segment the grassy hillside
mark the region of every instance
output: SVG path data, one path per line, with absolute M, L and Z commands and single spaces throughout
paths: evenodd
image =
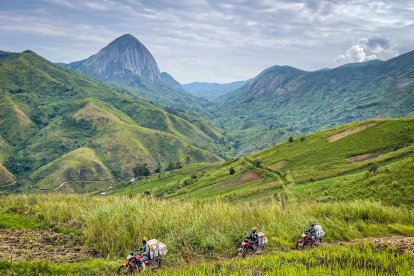
M 231 201 L 258 200 L 297 201 L 328 201 L 354 199 L 377 199 L 390 204 L 402 204 L 413 205 L 414 180 L 414 118 L 404 118 L 402 119 L 389 119 L 373 120 L 349 124 L 324 131 L 310 134 L 303 137 L 294 137 L 292 141 L 225 163 L 220 163 L 206 168 L 202 165 L 194 167 L 190 170 L 179 170 L 154 176 L 140 184 L 117 190 L 121 193 L 150 193 L 156 196 L 179 198 L 192 198 L 207 199 L 217 197 Z M 230 174 L 230 168 L 234 168 L 234 175 Z
M 182 113 L 175 115 L 138 97 L 119 87 L 111 87 L 97 81 L 57 66 L 29 51 L 19 54 L 3 53 L 0 60 L 0 107 L 1 142 L 0 146 L 1 162 L 1 183 L 10 182 L 12 173 L 18 180 L 16 187 L 25 188 L 34 183 L 40 188 L 54 188 L 66 181 L 73 181 L 69 190 L 84 191 L 98 190 L 98 186 L 107 186 L 108 183 L 95 184 L 91 181 L 102 180 L 110 176 L 117 178 L 126 178 L 134 175 L 133 169 L 138 165 L 146 163 L 152 172 L 157 168 L 165 169 L 171 162 L 185 164 L 200 162 L 216 162 L 221 160 L 217 155 L 224 147 L 217 142 L 223 137 L 220 130 L 210 125 L 203 119 L 194 115 L 184 114 L 190 121 L 180 116 Z M 90 181 L 76 184 L 80 180 Z M 87 174 L 81 176 L 84 170 Z
M 412 80 L 414 76 L 414 50 L 402 55 L 386 61 L 375 60 L 361 63 L 349 64 L 332 69 L 308 72 L 287 66 L 274 66 L 265 70 L 241 88 L 224 96 L 217 105 L 212 105 L 211 109 L 216 115 L 216 122 L 227 132 L 233 132 L 235 153 L 238 148 L 243 149 L 249 148 L 249 152 L 260 150 L 284 140 L 291 135 L 297 135 L 355 121 L 359 121 L 374 118 L 383 118 L 413 116 L 414 96 L 414 86 Z M 249 136 L 257 136 L 253 143 Z M 256 135 L 257 131 L 263 135 Z

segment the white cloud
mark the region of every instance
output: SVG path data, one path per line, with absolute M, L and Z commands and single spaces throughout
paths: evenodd
M 380 59 L 385 60 L 397 56 L 399 53 L 392 48 L 391 43 L 387 39 L 379 37 L 374 37 L 370 38 L 363 38 L 359 39 L 357 43 L 355 43 L 347 49 L 345 53 L 337 56 L 334 60 L 338 63 L 342 64 L 356 62 L 362 62 L 376 59 Z

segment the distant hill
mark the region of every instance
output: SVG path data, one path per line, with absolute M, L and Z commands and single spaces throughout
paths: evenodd
M 128 87 L 133 92 L 154 101 L 158 104 L 168 107 L 173 108 L 178 112 L 182 111 L 193 112 L 207 116 L 209 115 L 203 108 L 203 101 L 187 92 L 176 82 L 172 76 L 167 73 L 160 73 L 158 66 L 156 61 L 148 49 L 136 38 L 128 33 L 111 42 L 96 54 L 84 60 L 74 62 L 67 64 L 60 63 L 59 65 L 107 82 L 119 84 Z
M 54 189 L 66 181 L 69 190 L 79 192 L 103 189 L 110 184 L 99 182 L 107 179 L 133 177 L 135 167 L 146 163 L 151 172 L 160 167 L 163 171 L 170 165 L 220 161 L 216 153 L 221 149 L 217 141 L 222 138 L 222 133 L 202 119 L 186 114 L 191 122 L 178 115 L 174 115 L 120 87 L 112 87 L 101 82 L 55 65 L 30 51 L 26 51 L 20 54 L 0 52 L 0 165 L 0 185 L 7 184 L 17 179 L 16 187 L 31 188 L 30 183 L 35 183 L 38 189 Z
M 190 167 L 152 178 L 150 182 L 141 186 L 123 188 L 116 191 L 118 193 L 138 193 L 149 191 L 152 195 L 171 198 L 222 199 L 230 201 L 243 201 L 272 200 L 303 203 L 309 201 L 327 202 L 332 201 L 346 201 L 358 199 L 375 199 L 387 204 L 412 206 L 414 199 L 411 195 L 414 193 L 414 117 L 397 119 L 379 119 L 347 124 L 319 132 L 312 133 L 301 137 L 294 137 L 293 140 L 225 163 L 207 164 L 197 164 Z
M 160 72 L 155 59 L 144 45 L 133 36 L 129 34 L 125 34 L 110 43 L 96 54 L 86 59 L 68 64 L 68 68 L 76 70 L 100 79 L 116 81 L 126 80 L 135 76 L 142 77 L 153 81 L 160 79 Z
M 409 116 L 414 114 L 414 51 L 386 61 L 372 61 L 354 64 L 349 64 L 332 69 L 308 72 L 287 66 L 275 66 L 265 70 L 247 84 L 237 90 L 223 96 L 217 105 L 213 107 L 217 120 L 215 121 L 227 131 L 231 131 L 236 138 L 235 144 L 241 149 L 257 150 L 285 139 L 289 136 L 295 135 L 350 122 L 372 118 Z
M 200 82 L 195 82 L 181 85 L 182 87 L 193 95 L 198 97 L 202 97 L 211 100 L 217 99 L 217 98 L 237 89 L 241 87 L 247 83 L 247 81 L 238 81 L 234 82 L 225 84 L 218 83 Z

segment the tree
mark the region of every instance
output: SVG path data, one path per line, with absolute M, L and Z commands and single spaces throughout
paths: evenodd
M 375 174 L 378 169 L 378 165 L 375 163 L 371 163 L 368 168 L 368 171 L 374 174 Z
M 230 175 L 231 175 L 235 174 L 235 170 L 232 166 L 229 170 Z
M 188 155 L 187 157 L 186 155 L 185 160 L 186 165 L 189 165 L 191 161 L 191 159 Z
M 293 140 L 294 138 L 293 137 L 289 137 L 288 141 L 291 142 L 295 141 Z
M 158 173 L 156 174 L 161 173 L 162 169 L 160 162 L 159 164 L 158 162 L 157 167 L 155 170 L 155 173 Z
M 303 142 L 304 140 L 305 142 L 305 136 L 302 136 L 300 140 Z
M 260 167 L 261 165 L 261 160 L 259 158 L 255 158 L 257 159 L 253 160 L 253 163 L 256 167 Z
M 133 171 L 134 171 L 134 176 L 137 177 L 142 177 L 142 176 L 146 177 L 150 175 L 151 175 L 151 173 L 146 163 L 142 164 L 139 164 L 135 167 Z

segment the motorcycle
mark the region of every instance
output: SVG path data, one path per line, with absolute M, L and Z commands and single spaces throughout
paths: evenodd
M 127 261 L 120 266 L 117 271 L 118 275 L 120 275 L 125 274 L 123 275 L 133 274 L 137 272 L 140 273 L 144 270 L 143 269 L 139 264 L 139 261 L 142 257 L 134 252 L 131 252 L 127 257 Z M 162 257 L 160 256 L 155 258 L 144 261 L 145 267 L 150 269 L 155 270 L 161 266 Z
M 237 255 L 239 257 L 245 258 L 246 256 L 250 256 L 256 253 L 262 252 L 264 248 L 264 244 L 256 246 L 253 246 L 253 242 L 252 241 L 248 239 L 244 239 L 242 243 L 240 248 L 238 248 Z
M 315 246 L 319 246 L 321 242 L 321 238 L 317 238 L 313 239 L 308 231 L 305 231 L 301 236 L 297 243 L 296 247 L 298 250 L 302 250 L 307 246 L 313 247 Z

